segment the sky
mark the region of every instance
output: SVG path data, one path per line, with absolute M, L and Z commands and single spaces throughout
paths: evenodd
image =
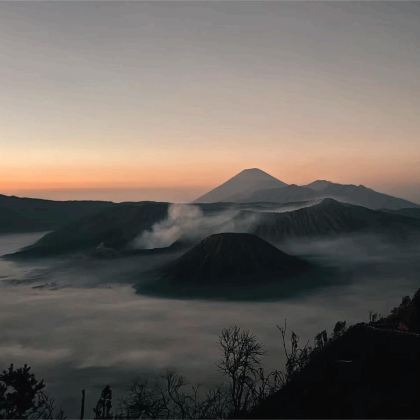
M 420 2 L 397 2 L 237 1 L 108 2 L 72 1 L 0 2 L 0 193 L 66 199 L 93 198 L 116 200 L 155 199 L 188 202 L 246 167 L 258 167 L 288 183 L 304 184 L 319 179 L 364 185 L 420 202 Z

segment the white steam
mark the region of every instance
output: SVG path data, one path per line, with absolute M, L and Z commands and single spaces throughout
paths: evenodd
M 153 225 L 150 230 L 145 231 L 134 240 L 133 247 L 141 249 L 151 249 L 168 247 L 177 241 L 185 239 L 190 240 L 199 240 L 209 235 L 214 233 L 238 231 L 245 232 L 249 229 L 254 218 L 252 215 L 242 218 L 239 222 L 233 218 L 240 212 L 237 210 L 228 210 L 211 214 L 204 214 L 200 207 L 195 205 L 175 204 L 170 204 L 168 211 L 168 217 L 164 220 Z

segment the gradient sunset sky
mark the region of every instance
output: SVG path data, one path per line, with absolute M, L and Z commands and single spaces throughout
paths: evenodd
M 120 200 L 159 199 L 187 202 L 244 168 L 259 167 L 285 182 L 301 184 L 320 179 L 365 185 L 420 202 L 420 2 L 253 2 L 249 1 L 179 2 L 0 2 L 0 193 L 57 198 L 94 198 Z

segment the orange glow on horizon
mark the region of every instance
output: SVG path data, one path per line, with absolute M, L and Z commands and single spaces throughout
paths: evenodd
M 192 193 L 187 191 L 206 191 L 218 185 L 242 170 L 251 167 L 258 167 L 285 182 L 289 184 L 305 184 L 318 179 L 324 179 L 346 184 L 360 184 L 381 189 L 386 185 L 395 186 L 403 184 L 408 177 L 415 177 L 416 165 L 398 165 L 384 168 L 380 159 L 358 159 L 357 166 L 352 156 L 343 157 L 340 161 L 326 161 L 308 158 L 294 161 L 293 159 L 279 163 L 278 157 L 274 156 L 264 162 L 243 162 L 233 161 L 229 164 L 225 162 L 209 162 L 205 165 L 194 164 L 140 165 L 113 166 L 109 165 L 82 166 L 72 165 L 60 166 L 51 164 L 44 168 L 40 167 L 22 168 L 0 168 L 0 193 L 13 194 L 23 191 L 41 191 L 48 196 L 48 190 L 53 197 L 59 190 L 64 197 L 67 192 L 70 199 L 74 191 L 102 190 L 118 190 L 141 189 L 147 198 L 147 190 L 153 198 L 158 190 L 165 191 L 176 190 L 180 197 L 190 197 Z

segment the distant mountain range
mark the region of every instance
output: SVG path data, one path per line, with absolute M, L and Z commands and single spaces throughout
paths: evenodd
M 396 211 L 380 211 L 337 201 L 333 199 L 325 199 L 320 202 L 290 211 L 277 212 L 270 206 L 258 206 L 244 210 L 242 204 L 231 204 L 227 206 L 219 204 L 199 204 L 205 215 L 225 214 L 227 207 L 231 212 L 231 216 L 222 223 L 213 226 L 214 232 L 240 232 L 254 234 L 265 240 L 274 243 L 296 239 L 331 238 L 351 234 L 372 234 L 394 240 L 405 240 L 420 237 L 420 219 L 410 216 L 400 214 Z M 129 249 L 134 239 L 146 230 L 150 230 L 154 224 L 167 219 L 169 203 L 144 202 L 142 203 L 125 203 L 117 204 L 72 222 L 46 235 L 37 242 L 17 253 L 16 256 L 25 257 L 39 257 L 80 252 L 91 252 L 98 248 L 121 251 Z M 184 248 L 195 244 L 187 241 L 183 244 Z M 212 226 L 206 226 L 206 232 L 210 231 Z
M 167 218 L 168 203 L 148 202 L 126 203 L 116 204 L 93 214 L 83 217 L 47 234 L 34 244 L 23 249 L 14 255 L 18 257 L 43 257 L 83 251 L 93 251 L 98 247 L 118 250 L 126 247 L 136 238 L 138 234 L 151 227 L 155 223 Z
M 58 201 L 28 198 L 23 198 L 12 196 L 0 195 L 0 233 L 17 232 L 28 232 L 53 230 L 61 227 L 71 222 L 92 214 L 113 205 L 111 202 L 99 201 Z
M 224 202 L 248 203 L 253 202 L 267 202 L 284 203 L 329 198 L 374 209 L 389 209 L 414 208 L 420 206 L 415 203 L 375 191 L 362 185 L 345 185 L 323 180 L 319 180 L 303 186 L 293 185 L 288 185 L 259 169 L 253 168 L 244 170 L 219 186 L 194 201 L 199 203 Z
M 315 181 L 307 185 L 288 185 L 259 169 L 253 168 L 244 170 L 214 189 L 195 200 L 195 203 L 201 203 L 203 208 L 216 209 L 205 205 L 218 203 L 218 207 L 232 208 L 240 204 L 242 209 L 251 202 L 253 208 L 273 208 L 273 204 L 289 204 L 299 202 L 309 205 L 314 204 L 325 198 L 332 198 L 339 201 L 379 210 L 395 211 L 397 214 L 419 218 L 420 206 L 412 202 L 378 192 L 361 185 L 344 185 L 322 180 Z M 118 204 L 107 201 L 57 201 L 0 195 L 0 233 L 25 232 L 56 230 L 89 216 L 115 206 L 131 205 L 136 203 L 122 203 Z

